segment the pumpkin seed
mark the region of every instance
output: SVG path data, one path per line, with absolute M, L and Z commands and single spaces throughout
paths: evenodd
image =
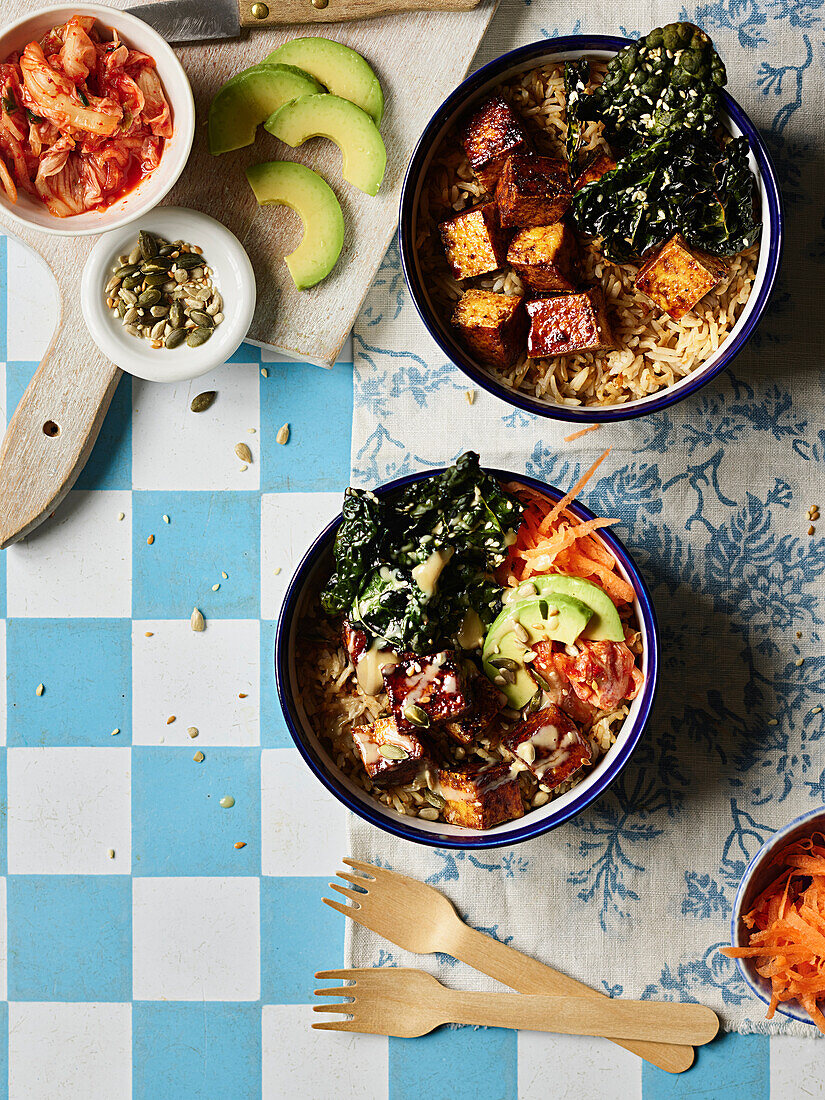
M 234 451 L 236 455 L 242 462 L 251 463 L 253 457 L 250 449 L 246 443 L 237 443 L 234 448 Z
M 177 247 L 172 243 L 168 243 L 161 246 L 158 251 L 159 256 L 163 257 L 168 256 L 177 251 Z
M 402 711 L 403 717 L 413 725 L 419 728 L 428 728 L 430 724 L 430 719 L 428 714 L 417 704 L 411 703 L 403 707 Z
M 516 660 L 506 657 L 495 657 L 490 659 L 488 663 L 495 668 L 502 670 L 515 671 L 519 668 L 519 664 Z
M 153 234 L 147 231 L 141 230 L 138 236 L 138 243 L 142 258 L 146 261 L 150 260 L 158 254 L 158 244 Z
M 196 632 L 203 632 L 205 629 L 205 621 L 202 613 L 196 606 L 191 613 L 190 621 L 191 629 Z
M 212 335 L 212 329 L 200 326 L 192 329 L 188 334 L 186 338 L 187 345 L 191 347 L 198 347 L 207 341 Z
M 167 280 L 167 274 L 165 273 L 146 274 L 143 278 L 143 283 L 146 288 L 163 288 L 163 287 Z
M 145 274 L 156 274 L 168 272 L 175 263 L 169 257 L 158 257 L 150 261 L 146 262 L 141 265 L 141 271 Z
M 137 300 L 137 304 L 141 306 L 151 306 L 157 304 L 161 298 L 161 293 L 159 289 L 153 287 L 141 293 Z
M 204 326 L 211 329 L 214 323 L 212 317 L 202 310 L 194 309 L 190 313 L 190 319 L 194 321 L 199 326 Z
M 201 257 L 193 253 L 182 253 L 176 260 L 177 267 L 189 271 L 202 265 L 203 261 Z
M 169 310 L 169 321 L 173 328 L 177 328 L 182 327 L 185 319 L 183 308 L 179 302 L 173 302 Z
M 443 808 L 445 804 L 445 800 L 435 792 L 428 789 L 423 791 L 423 795 L 426 800 L 432 806 L 439 810 Z
M 134 275 L 126 276 L 122 281 L 122 286 L 126 289 L 131 290 L 140 287 L 144 278 L 142 274 L 136 274 Z
M 399 746 L 386 744 L 378 746 L 378 752 L 386 759 L 396 761 L 407 759 L 409 754 Z
M 203 412 L 210 408 L 213 403 L 216 396 L 216 391 L 204 391 L 193 398 L 190 406 L 190 410 L 196 413 Z
M 127 263 L 119 266 L 115 269 L 114 274 L 118 276 L 122 277 L 134 274 L 140 269 L 138 264 Z
M 167 348 L 172 349 L 177 347 L 182 344 L 187 335 L 187 329 L 180 327 L 172 329 L 166 336 L 164 343 Z

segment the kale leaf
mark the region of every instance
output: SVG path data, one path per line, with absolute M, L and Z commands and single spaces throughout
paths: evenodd
M 443 646 L 457 632 L 467 611 L 472 609 L 488 625 L 500 608 L 500 590 L 492 573 L 504 560 L 512 533 L 521 523 L 522 508 L 518 501 L 506 494 L 495 479 L 478 468 L 478 454 L 467 452 L 439 476 L 411 484 L 391 499 L 348 488 L 341 523 L 334 546 L 335 571 L 321 595 L 322 606 L 329 614 L 343 613 L 350 622 L 384 645 L 421 654 Z M 433 593 L 427 592 L 416 582 L 414 570 L 429 560 L 433 552 L 440 552 L 444 563 Z
M 723 147 L 692 131 L 679 130 L 622 158 L 616 168 L 576 192 L 570 209 L 576 226 L 584 234 L 601 237 L 606 257 L 619 263 L 635 259 L 679 231 L 689 244 L 717 256 L 733 255 L 757 241 L 762 227 L 754 218 L 754 179 L 748 163 L 749 144 L 745 138 L 732 139 Z
M 726 70 L 708 35 L 690 22 L 681 22 L 654 29 L 643 39 L 624 48 L 609 62 L 603 83 L 578 104 L 579 118 L 603 121 L 609 141 L 621 147 L 631 148 L 666 136 L 683 127 L 711 138 L 719 126 L 718 109 L 721 90 L 726 82 Z
M 564 68 L 564 85 L 567 127 L 565 148 L 570 170 L 571 179 L 575 180 L 579 174 L 579 152 L 582 142 L 582 119 L 579 106 L 587 101 L 587 87 L 590 77 L 589 63 L 585 57 L 576 61 L 566 61 Z

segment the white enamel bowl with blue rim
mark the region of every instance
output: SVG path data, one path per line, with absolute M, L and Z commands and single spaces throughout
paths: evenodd
M 751 149 L 749 160 L 758 184 L 763 230 L 755 280 L 748 300 L 722 347 L 696 370 L 666 390 L 621 405 L 572 407 L 538 400 L 508 386 L 470 355 L 432 304 L 420 267 L 416 245 L 419 199 L 432 160 L 444 136 L 466 112 L 501 83 L 537 66 L 585 57 L 607 61 L 631 40 L 612 36 L 570 36 L 543 40 L 512 50 L 472 74 L 442 104 L 427 125 L 413 153 L 402 188 L 399 222 L 399 243 L 402 266 L 410 295 L 425 326 L 439 347 L 474 383 L 509 404 L 534 414 L 557 420 L 586 423 L 625 420 L 659 411 L 693 393 L 730 364 L 751 337 L 765 310 L 777 278 L 782 252 L 784 218 L 775 170 L 762 137 L 741 107 L 727 93 L 723 93 L 723 118 L 733 136 L 747 136 Z
M 296 664 L 296 644 L 299 622 L 307 611 L 321 615 L 320 607 L 313 611 L 310 604 L 332 571 L 332 545 L 342 517 L 338 515 L 314 541 L 298 567 L 287 590 L 276 633 L 275 652 L 275 675 L 279 698 L 289 732 L 301 756 L 317 777 L 344 805 L 370 823 L 395 836 L 434 847 L 475 850 L 509 845 L 534 838 L 568 821 L 597 799 L 627 765 L 647 723 L 656 693 L 659 645 L 657 627 L 650 594 L 626 548 L 607 528 L 598 533 L 618 562 L 620 571 L 636 592 L 635 609 L 642 631 L 644 687 L 634 701 L 615 743 L 579 785 L 519 819 L 482 832 L 405 816 L 380 804 L 338 769 L 309 722 L 301 699 Z M 562 491 L 528 477 L 490 468 L 488 472 L 503 481 L 517 481 L 545 495 L 551 503 L 563 497 Z M 374 491 L 384 497 L 414 482 L 429 478 L 443 471 L 431 470 L 390 482 Z M 595 518 L 592 512 L 575 502 L 568 508 L 583 521 Z
M 754 901 L 777 875 L 772 865 L 773 857 L 792 842 L 806 838 L 817 832 L 825 833 L 825 806 L 820 806 L 796 818 L 773 834 L 761 847 L 750 862 L 743 876 L 735 896 L 731 924 L 731 942 L 734 947 L 749 947 L 749 934 L 742 918 L 753 906 Z M 767 1005 L 771 998 L 771 982 L 757 973 L 755 958 L 736 959 L 739 971 L 752 991 Z M 777 1011 L 794 1020 L 815 1026 L 808 1013 L 796 999 L 777 1005 Z

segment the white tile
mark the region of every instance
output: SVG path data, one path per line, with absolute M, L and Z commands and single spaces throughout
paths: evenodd
M 9 1004 L 9 1099 L 14 1100 L 84 1100 L 107 1097 L 111 1100 L 125 1100 L 132 1095 L 132 1036 L 131 1005 L 118 1003 L 64 1003 L 14 1002 Z
M 7 750 L 8 788 L 8 869 L 11 874 L 129 874 L 131 869 L 131 752 L 130 748 L 57 747 L 39 748 L 11 748 Z M 108 858 L 108 849 L 115 849 L 115 859 Z
M 259 364 L 224 364 L 214 372 L 188 382 L 164 385 L 133 379 L 132 450 L 133 454 L 132 475 L 134 489 L 175 490 L 219 490 L 224 489 L 257 490 L 259 486 Z M 194 395 L 211 390 L 217 391 L 217 396 L 211 408 L 202 413 L 193 413 L 189 406 Z M 248 443 L 253 455 L 253 461 L 244 472 L 233 448 L 240 442 Z
M 9 236 L 7 259 L 7 357 L 9 361 L 23 361 L 40 362 L 50 341 L 58 317 L 58 296 L 55 281 L 43 260 L 35 253 L 21 242 Z
M 262 364 L 277 363 L 286 363 L 295 361 L 294 358 L 279 349 L 276 349 L 268 345 L 252 342 L 257 344 L 261 349 Z M 335 362 L 351 364 L 353 359 L 352 332 L 347 337 Z
M 337 493 L 300 493 L 264 494 L 261 499 L 261 618 L 274 620 L 278 618 L 285 593 L 293 573 L 309 546 L 332 519 L 341 511 L 342 495 Z
M 6 745 L 6 722 L 7 694 L 6 689 L 7 677 L 6 654 L 6 620 L 0 620 L 0 745 Z
M 236 1001 L 258 1000 L 260 993 L 260 880 L 256 878 L 133 878 L 133 996 L 135 1000 Z
M 0 881 L 0 1001 L 7 999 L 7 959 L 8 955 L 7 948 L 8 943 L 7 928 L 7 881 L 4 876 Z
M 322 876 L 334 873 L 349 850 L 347 831 L 348 811 L 326 789 L 314 775 L 294 748 L 263 750 L 261 759 L 262 874 L 277 876 Z
M 291 1100 L 296 1097 L 341 1097 L 347 1100 L 380 1100 L 388 1096 L 388 1040 L 385 1036 L 352 1034 L 313 1030 L 310 1024 L 329 1018 L 316 1015 L 307 1004 L 281 1006 L 264 1006 L 262 1012 L 262 1093 L 266 1100 Z
M 815 1037 L 815 1029 L 811 1026 L 811 1038 L 801 1038 L 786 1036 L 771 1036 L 770 1041 L 770 1100 L 798 1100 L 801 1096 L 805 1100 L 825 1100 L 825 1042 Z
M 579 1100 L 583 1097 L 619 1097 L 623 1100 L 642 1100 L 642 1062 L 638 1057 L 609 1041 L 587 1037 L 560 1035 L 523 1031 L 518 1033 L 518 1100 L 544 1100 L 551 1095 L 554 1100 Z M 565 1072 L 558 1072 L 558 1067 L 563 1067 Z
M 259 744 L 259 620 L 224 620 L 212 618 L 206 631 L 198 633 L 192 631 L 188 620 L 137 621 L 133 623 L 132 649 L 133 743 L 145 745 L 191 744 L 185 729 L 193 725 L 199 729 L 198 745 L 250 746 Z M 178 720 L 170 727 L 165 722 L 170 714 L 175 714 Z
M 131 613 L 131 492 L 113 491 L 72 491 L 60 506 L 55 516 L 7 551 L 7 608 L 9 617 L 129 617 Z M 127 515 L 123 522 L 116 519 L 121 511 Z

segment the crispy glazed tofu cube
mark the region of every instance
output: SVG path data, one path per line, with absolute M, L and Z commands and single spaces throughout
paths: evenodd
M 368 648 L 368 639 L 366 633 L 362 630 L 353 626 L 349 621 L 345 620 L 342 629 L 343 642 L 352 663 L 356 669 L 359 662 L 366 652 Z
M 353 740 L 369 777 L 376 785 L 393 786 L 408 782 L 414 777 L 426 758 L 426 752 L 421 741 L 413 734 L 400 731 L 393 717 L 380 718 L 374 724 L 357 727 L 352 731 Z
M 475 766 L 457 770 L 438 769 L 439 794 L 445 799 L 444 816 L 449 823 L 479 830 L 488 829 L 503 822 L 523 816 L 524 810 L 518 780 L 506 762 L 492 765 Z
M 460 138 L 473 172 L 489 193 L 494 191 L 502 168 L 507 157 L 517 153 L 529 154 L 531 150 L 529 138 L 520 118 L 501 96 L 495 95 L 484 102 L 478 110 L 474 112 L 465 125 Z
M 461 331 L 464 342 L 479 360 L 487 364 L 503 368 L 511 366 L 524 351 L 528 324 L 523 305 L 523 295 L 512 296 L 481 290 L 473 289 L 464 293 L 456 306 L 451 323 Z
M 574 231 L 564 223 L 559 222 L 552 225 L 535 227 L 519 230 L 513 238 L 507 253 L 507 261 L 534 291 L 570 292 L 575 290 L 579 269 L 579 250 Z
M 551 704 L 541 710 L 537 711 L 516 727 L 502 740 L 502 746 L 524 763 L 543 787 L 550 790 L 562 783 L 583 766 L 591 762 L 591 752 L 589 744 L 569 717 L 560 707 Z
M 502 227 L 521 227 L 544 226 L 558 222 L 564 215 L 572 199 L 571 185 L 567 166 L 563 163 L 544 156 L 529 156 L 517 155 L 509 157 L 500 175 L 496 190 L 496 198 Z
M 581 351 L 610 350 L 615 346 L 601 288 L 595 287 L 585 292 L 529 301 L 526 306 L 531 322 L 528 338 L 528 355 L 533 358 L 555 357 Z
M 459 744 L 467 746 L 476 743 L 483 734 L 488 731 L 501 709 L 499 692 L 486 676 L 477 676 L 471 681 L 470 688 L 471 701 L 469 707 L 462 716 L 445 724 L 445 730 L 450 737 Z
M 470 697 L 454 652 L 444 651 L 426 656 L 404 655 L 395 666 L 384 666 L 383 677 L 391 710 L 397 726 L 404 733 L 427 727 L 431 724 L 456 719 L 468 708 Z
M 439 226 L 449 264 L 456 279 L 467 279 L 496 270 L 505 264 L 507 253 L 507 234 L 500 228 L 497 206 L 491 202 L 459 214 Z
M 677 233 L 663 245 L 659 252 L 646 261 L 638 273 L 635 285 L 673 319 L 678 320 L 695 307 L 698 302 L 723 279 L 727 269 L 719 259 L 690 248 L 681 235 Z
M 605 174 L 617 167 L 617 163 L 612 157 L 607 154 L 602 152 L 597 154 L 589 163 L 576 181 L 574 190 L 578 191 L 586 185 L 599 179 Z

